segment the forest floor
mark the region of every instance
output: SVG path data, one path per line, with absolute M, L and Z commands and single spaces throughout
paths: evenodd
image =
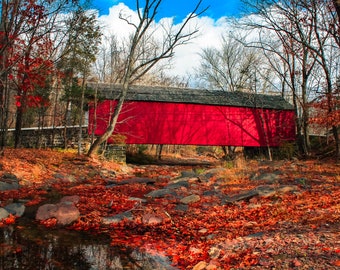
M 38 205 L 44 203 L 49 192 L 56 191 L 64 196 L 69 195 L 76 195 L 81 198 L 77 204 L 81 217 L 66 228 L 70 230 L 82 230 L 94 233 L 105 233 L 110 235 L 112 244 L 130 247 L 166 256 L 170 259 L 176 269 L 340 269 L 340 172 L 339 165 L 330 160 L 324 161 L 313 160 L 257 161 L 244 161 L 242 165 L 235 166 L 202 156 L 180 162 L 178 158 L 151 165 L 125 165 L 60 151 L 24 149 L 6 149 L 4 156 L 0 158 L 0 178 L 7 173 L 14 174 L 20 181 L 20 189 L 0 192 L 0 207 L 18 200 L 25 201 L 26 206 Z M 189 184 L 178 187 L 174 196 L 147 198 L 143 195 L 164 188 L 177 179 L 184 179 Z M 133 219 L 124 219 L 117 223 L 108 225 L 102 223 L 103 219 L 125 211 L 133 212 Z M 0 222 L 0 226 L 7 226 L 11 223 L 15 223 L 17 218 L 11 216 Z M 55 227 L 56 223 L 54 219 L 41 222 L 48 227 Z M 141 181 L 125 181 L 137 178 L 142 179 L 153 179 L 152 184 Z M 184 203 L 183 198 L 195 199 Z M 142 198 L 138 203 L 133 198 Z M 114 188 L 107 188 L 114 183 Z M 117 185 L 120 181 L 125 184 Z

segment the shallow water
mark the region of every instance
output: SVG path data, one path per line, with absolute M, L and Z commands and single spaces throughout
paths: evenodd
M 60 228 L 56 229 L 48 229 L 39 225 L 32 221 L 21 217 L 19 223 L 4 228 L 0 228 L 0 270 L 18 269 L 47 270 L 54 269 L 67 270 L 78 269 L 82 270 L 127 269 L 175 269 L 170 264 L 166 257 L 158 256 L 154 256 L 131 249 L 123 249 L 116 247 L 110 245 L 110 238 L 106 235 L 93 235 L 86 233 L 68 230 Z

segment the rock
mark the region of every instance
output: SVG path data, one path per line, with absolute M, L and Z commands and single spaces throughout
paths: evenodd
M 155 180 L 154 179 L 138 177 L 133 177 L 135 178 L 132 178 L 120 181 L 109 181 L 109 185 L 105 186 L 108 187 L 113 187 L 119 185 L 136 184 L 136 183 L 145 184 L 154 184 L 155 182 Z
M 24 214 L 25 210 L 25 205 L 21 203 L 12 203 L 8 205 L 3 208 L 8 211 L 11 214 L 17 217 L 21 217 Z
M 64 182 L 69 183 L 73 183 L 77 182 L 77 180 L 75 176 L 73 175 L 67 175 L 66 177 L 65 175 Z
M 56 218 L 57 220 L 57 224 L 62 225 L 66 225 L 70 224 L 79 218 L 80 214 L 79 209 L 78 211 L 77 207 L 72 204 L 61 202 L 63 203 L 55 204 L 46 204 L 39 207 L 37 212 L 36 215 L 36 219 L 39 220 L 44 220 L 52 218 Z
M 251 180 L 256 181 L 266 181 L 268 183 L 275 183 L 279 181 L 282 175 L 283 174 L 279 171 L 275 171 L 277 172 L 269 173 L 262 173 L 258 175 L 256 174 L 250 177 Z
M 284 194 L 290 192 L 294 192 L 298 191 L 298 187 L 293 185 L 289 186 L 280 186 L 276 188 L 269 186 L 260 186 L 255 189 L 258 191 L 258 195 L 262 197 L 268 197 L 273 196 L 277 194 Z
M 146 197 L 153 198 L 160 198 L 164 197 L 168 195 L 173 195 L 173 196 L 177 195 L 176 192 L 171 189 L 166 188 L 164 189 L 160 189 L 152 191 L 147 194 L 143 195 Z
M 199 180 L 204 181 L 208 181 L 213 177 L 217 175 L 221 175 L 220 174 L 225 172 L 227 170 L 223 168 L 214 168 L 209 170 L 208 170 L 198 176 Z
M 162 223 L 163 222 L 163 218 L 159 216 L 152 214 L 145 214 L 142 218 L 142 222 L 146 225 L 157 225 Z
M 64 179 L 64 175 L 59 173 L 57 173 L 52 176 L 56 179 Z
M 13 174 L 5 173 L 0 179 L 0 191 L 10 190 L 14 190 L 19 189 L 19 179 Z
M 209 229 L 203 228 L 199 230 L 198 233 L 205 234 L 209 231 L 207 230 Z
M 256 188 L 257 191 L 259 196 L 264 197 L 268 197 L 273 196 L 277 194 L 277 192 L 274 187 L 268 186 L 260 186 Z
M 203 196 L 220 196 L 221 194 L 222 193 L 216 190 L 207 190 L 203 192 Z
M 221 253 L 221 249 L 215 246 L 214 246 L 210 248 L 208 252 L 208 253 L 210 257 L 210 258 L 214 259 L 219 257 Z
M 225 202 L 230 203 L 242 200 L 251 199 L 253 197 L 258 195 L 259 194 L 257 190 L 250 190 L 250 191 L 236 195 L 230 197 L 228 196 L 225 197 Z
M 147 202 L 147 200 L 141 198 L 133 197 L 129 197 L 128 200 L 133 201 L 134 201 L 138 202 L 143 203 Z
M 180 202 L 184 204 L 188 204 L 198 202 L 200 200 L 200 196 L 195 194 L 194 194 L 187 196 L 181 199 Z
M 194 171 L 190 170 L 186 171 L 182 171 L 181 174 L 181 178 L 187 178 L 196 177 L 197 175 Z
M 187 188 L 189 187 L 189 183 L 186 181 L 181 181 L 177 182 L 170 183 L 165 187 L 168 189 L 177 189 L 183 187 Z
M 213 260 L 209 262 L 209 265 L 204 269 L 209 270 L 215 270 L 222 269 L 218 266 L 219 264 L 217 260 L 214 264 Z
M 245 239 L 258 238 L 262 238 L 263 237 L 265 233 L 263 232 L 256 232 L 258 233 L 251 234 L 244 237 Z
M 9 212 L 5 209 L 4 208 L 0 208 L 0 220 L 7 218 L 9 216 Z
M 186 212 L 188 209 L 189 208 L 188 205 L 184 204 L 178 204 L 175 208 L 176 211 L 179 211 Z
M 283 194 L 291 192 L 297 192 L 298 190 L 298 186 L 292 185 L 288 185 L 290 186 L 280 186 L 278 189 L 278 193 Z
M 61 198 L 60 202 L 64 202 L 64 203 L 68 202 L 70 203 L 77 204 L 79 202 L 80 198 L 78 195 L 74 195 L 72 196 L 65 196 L 62 198 Z
M 36 220 L 40 220 L 39 221 L 48 219 L 54 217 L 55 213 L 57 209 L 57 206 L 54 204 L 43 204 L 45 205 L 40 206 L 37 211 L 36 216 Z
M 125 219 L 132 220 L 133 220 L 133 216 L 131 212 L 129 211 L 127 211 L 110 217 L 103 217 L 102 220 L 102 224 L 108 225 L 113 224 L 119 223 L 120 222 Z
M 78 209 L 75 205 L 71 204 L 69 204 L 61 203 L 57 205 L 57 209 L 55 215 L 56 220 L 57 218 L 57 224 L 62 225 L 66 225 L 70 224 L 78 219 L 80 215 L 80 213 Z
M 109 177 L 111 178 L 116 176 L 116 172 L 111 170 L 105 169 L 101 169 L 100 173 L 102 177 Z
M 57 180 L 62 180 L 64 182 L 69 183 L 73 183 L 77 181 L 78 180 L 74 177 L 76 176 L 70 175 L 64 175 L 60 173 L 57 173 L 53 175 L 54 179 Z
M 10 173 L 6 173 L 0 178 L 3 180 L 6 182 L 6 181 L 10 181 L 10 182 L 14 181 L 18 182 L 19 180 L 16 175 Z
M 198 263 L 191 269 L 194 270 L 202 270 L 206 269 L 206 268 L 208 264 L 204 261 L 202 261 Z

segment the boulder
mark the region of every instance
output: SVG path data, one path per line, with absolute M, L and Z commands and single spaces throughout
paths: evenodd
M 183 204 L 188 204 L 198 202 L 200 200 L 200 196 L 195 194 L 194 194 L 187 196 L 181 199 L 180 202 Z
M 80 198 L 78 195 L 75 195 L 71 196 L 65 196 L 62 198 L 61 198 L 60 202 L 70 203 L 77 204 L 79 202 Z
M 55 217 L 55 213 L 57 209 L 57 206 L 54 204 L 45 204 L 41 206 L 40 206 L 37 211 L 36 216 L 36 220 L 38 220 L 40 221 Z
M 232 196 L 226 196 L 225 198 L 225 202 L 228 203 L 233 203 L 242 200 L 247 200 L 259 195 L 259 191 L 255 190 L 252 190 L 239 194 Z
M 142 218 L 142 220 L 143 224 L 148 225 L 157 225 L 162 223 L 163 222 L 163 218 L 159 216 L 152 214 L 145 214 Z
M 105 187 L 109 188 L 121 185 L 136 184 L 148 184 L 148 185 L 156 183 L 154 179 L 138 177 L 133 177 L 135 178 L 132 178 L 120 181 L 115 181 L 111 180 L 107 183 L 110 183 Z
M 171 189 L 166 188 L 164 189 L 160 189 L 152 191 L 144 195 L 145 197 L 154 198 L 161 198 L 166 196 L 167 195 L 174 195 L 175 197 L 176 193 L 177 192 L 175 192 Z
M 212 177 L 216 176 L 220 176 L 220 175 L 225 173 L 226 171 L 226 169 L 221 167 L 220 168 L 216 168 L 210 169 L 202 173 L 198 176 L 199 180 L 205 182 L 209 181 Z
M 7 218 L 9 216 L 9 212 L 5 209 L 4 208 L 0 208 L 0 220 Z
M 61 181 L 67 183 L 73 183 L 77 181 L 76 177 L 72 175 L 64 175 L 60 173 L 57 173 L 53 175 L 54 179 L 57 181 Z
M 183 171 L 181 172 L 181 176 L 180 176 L 181 178 L 186 177 L 186 178 L 197 177 L 197 175 L 193 170 L 189 170 L 187 171 Z
M 66 202 L 62 202 L 58 204 L 46 204 L 39 207 L 37 212 L 36 215 L 36 219 L 39 220 L 44 220 L 52 218 L 56 218 L 57 220 L 57 224 L 62 225 L 66 225 L 70 224 L 79 218 L 80 214 L 80 213 L 76 206 L 72 204 Z
M 13 174 L 5 173 L 0 179 L 0 191 L 10 190 L 14 190 L 19 189 L 19 179 Z
M 110 217 L 103 217 L 102 219 L 102 223 L 106 225 L 115 224 L 119 223 L 120 222 L 125 219 L 129 220 L 133 220 L 133 216 L 131 212 L 129 211 L 127 211 Z
M 133 201 L 135 201 L 139 203 L 145 203 L 148 201 L 145 199 L 134 197 L 129 197 L 128 200 Z
M 201 261 L 199 262 L 191 269 L 196 270 L 205 270 L 208 265 L 209 264 L 204 261 Z
M 189 207 L 187 206 L 189 205 L 183 204 L 178 204 L 175 208 L 176 211 L 185 212 L 187 211 Z
M 57 220 L 57 224 L 62 225 L 66 225 L 70 224 L 78 219 L 80 215 L 80 213 L 78 209 L 75 205 L 71 204 L 69 204 L 61 203 L 57 205 L 57 209 L 55 213 L 55 217 Z
M 250 177 L 251 180 L 256 181 L 264 181 L 271 184 L 279 182 L 282 176 L 282 174 L 280 171 L 276 171 L 274 172 L 266 172 L 258 174 L 255 174 Z
M 8 211 L 11 214 L 17 217 L 21 217 L 24 214 L 25 210 L 25 205 L 21 203 L 12 203 L 8 205 L 3 208 Z
M 177 182 L 173 182 L 169 183 L 166 187 L 168 189 L 177 189 L 183 187 L 188 188 L 189 186 L 189 185 L 188 181 L 179 181 Z

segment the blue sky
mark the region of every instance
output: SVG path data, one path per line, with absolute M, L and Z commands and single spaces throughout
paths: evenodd
M 209 8 L 204 15 L 194 19 L 191 26 L 198 27 L 199 31 L 196 37 L 190 41 L 190 43 L 176 48 L 174 57 L 171 59 L 172 67 L 166 72 L 172 76 L 177 76 L 181 77 L 189 75 L 191 78 L 200 62 L 200 54 L 204 48 L 211 47 L 219 47 L 221 44 L 221 37 L 232 30 L 234 28 L 226 18 L 231 17 L 242 18 L 242 12 L 244 9 L 241 0 L 203 0 L 202 4 L 202 8 L 209 6 Z M 99 10 L 98 19 L 103 28 L 104 34 L 108 36 L 113 35 L 120 40 L 124 41 L 131 32 L 134 29 L 124 21 L 118 18 L 122 11 L 127 16 L 136 17 L 136 0 L 92 0 L 95 9 Z M 164 23 L 160 20 L 164 18 L 174 18 L 173 22 L 175 26 L 180 25 L 185 17 L 193 10 L 197 3 L 197 0 L 163 0 L 158 11 L 160 15 L 156 19 L 156 26 L 159 22 L 162 26 L 157 29 L 163 29 Z M 146 0 L 140 0 L 142 8 Z
M 210 6 L 205 15 L 215 19 L 215 20 L 225 16 L 229 17 L 234 16 L 238 16 L 242 11 L 242 5 L 241 0 L 203 0 L 202 7 Z M 181 20 L 193 9 L 196 4 L 196 0 L 163 0 L 161 5 L 159 9 L 159 18 L 166 17 L 171 17 L 175 16 L 175 22 Z M 109 12 L 109 8 L 119 3 L 123 3 L 131 9 L 134 10 L 136 9 L 136 0 L 93 0 L 94 7 L 100 11 L 100 15 L 107 15 Z M 144 1 L 141 1 L 141 5 L 143 5 Z

